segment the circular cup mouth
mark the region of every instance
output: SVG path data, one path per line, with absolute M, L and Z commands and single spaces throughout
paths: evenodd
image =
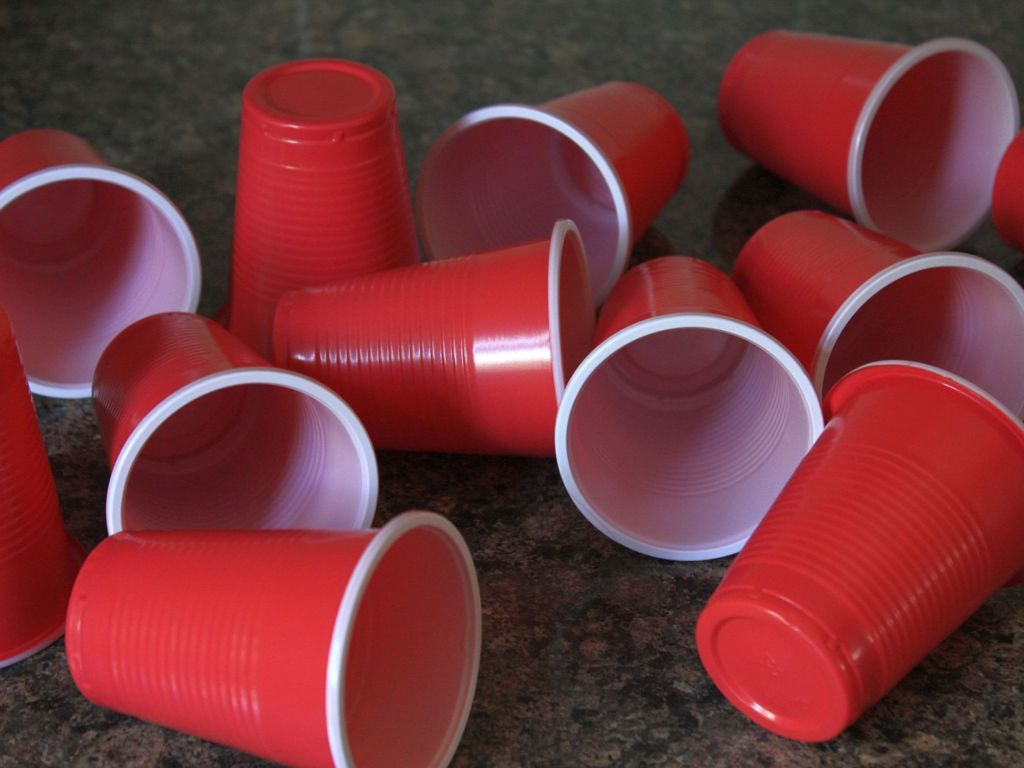
M 280 369 L 253 367 L 219 372 L 192 382 L 161 401 L 141 420 L 124 443 L 111 472 L 106 505 L 107 530 L 110 535 L 129 530 L 288 528 L 343 530 L 366 528 L 372 523 L 378 492 L 378 471 L 373 447 L 363 426 L 351 408 L 329 389 L 305 376 Z
M 326 722 L 330 747 L 335 766 L 447 766 L 458 746 L 472 706 L 479 669 L 482 620 L 479 587 L 470 552 L 460 534 L 450 522 L 435 513 L 416 511 L 401 514 L 382 527 L 364 551 L 349 579 L 335 619 L 326 673 Z M 375 685 L 373 678 L 396 664 L 389 651 L 415 657 L 417 684 Z M 376 721 L 384 710 L 390 717 L 377 734 L 356 733 L 357 708 L 364 702 L 375 703 Z M 402 754 L 366 755 L 375 748 L 393 749 Z M 414 702 L 426 690 L 435 695 L 428 702 Z M 421 726 L 430 720 L 425 733 L 412 734 L 408 729 Z M 403 632 L 387 632 L 388 626 L 397 622 Z M 410 575 L 409 561 L 418 563 L 420 570 Z M 396 737 L 396 725 L 409 731 Z M 419 644 L 410 655 L 409 643 Z M 397 665 L 408 672 L 409 663 Z M 396 648 L 396 636 L 404 647 Z
M 556 458 L 565 487 L 584 516 L 607 537 L 642 554 L 673 560 L 705 560 L 738 552 L 823 428 L 820 405 L 807 374 L 793 355 L 762 330 L 739 320 L 708 313 L 677 313 L 644 320 L 613 334 L 590 353 L 570 380 L 558 412 L 555 431 Z
M 122 170 L 85 164 L 56 166 L 29 174 L 0 190 L 0 281 L 0 300 L 13 320 L 31 392 L 57 398 L 83 398 L 91 396 L 93 369 L 106 344 L 123 328 L 146 315 L 172 310 L 195 311 L 199 301 L 201 270 L 197 247 L 187 223 L 169 199 L 149 183 Z
M 570 219 L 577 225 L 587 254 L 593 297 L 598 304 L 604 300 L 617 278 L 625 271 L 633 239 L 630 208 L 616 169 L 596 143 L 573 125 L 536 107 L 506 104 L 486 107 L 467 114 L 446 130 L 432 146 L 422 166 L 416 196 L 416 210 L 421 242 L 428 258 L 439 259 L 484 251 L 546 237 L 555 219 Z
M 548 292 L 548 308 L 554 382 L 556 402 L 560 402 L 564 392 L 566 381 L 589 350 L 589 345 L 593 335 L 594 321 L 593 303 L 590 292 L 585 253 L 579 232 L 573 222 L 560 219 L 553 228 L 549 249 Z M 587 287 L 583 293 L 573 290 L 575 284 Z
M 850 294 L 831 318 L 818 343 L 811 367 L 815 389 L 822 396 L 843 375 L 861 365 L 881 359 L 908 359 L 946 369 L 986 389 L 1016 412 L 1024 412 L 1024 347 L 1007 346 L 1002 339 L 1024 337 L 1024 290 L 1011 276 L 997 266 L 976 256 L 953 252 L 937 252 L 904 259 L 875 274 Z
M 926 251 L 950 248 L 965 240 L 983 221 L 990 206 L 993 182 L 1004 151 L 1019 129 L 1019 110 L 1015 84 L 1005 66 L 991 51 L 975 42 L 958 38 L 939 38 L 916 46 L 896 60 L 873 87 L 857 118 L 847 160 L 848 196 L 857 222 Z

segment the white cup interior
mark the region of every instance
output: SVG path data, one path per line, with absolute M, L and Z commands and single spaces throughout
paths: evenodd
M 959 254 L 931 254 L 907 260 L 877 277 L 843 305 L 825 337 L 818 355 L 818 378 L 823 394 L 848 371 L 877 360 L 900 359 L 927 364 L 952 372 L 983 388 L 1015 414 L 1024 413 L 1024 326 L 1024 291 L 1002 270 L 978 258 Z
M 390 543 L 362 557 L 357 573 L 369 557 L 362 595 L 351 600 L 348 593 L 342 603 L 340 624 L 349 624 L 347 647 L 341 661 L 340 720 L 343 737 L 334 739 L 349 758 L 341 764 L 372 768 L 430 768 L 447 765 L 458 744 L 471 706 L 479 661 L 480 631 L 479 595 L 471 559 L 461 540 L 436 525 L 411 526 L 408 518 L 423 520 L 438 517 L 427 513 L 406 513 L 392 521 L 407 529 Z
M 489 108 L 470 114 L 440 138 L 424 166 L 417 193 L 417 204 L 423 243 L 432 258 L 447 258 L 547 238 L 556 219 L 570 219 L 577 225 L 585 248 L 595 301 L 603 300 L 626 264 L 631 237 L 625 201 L 615 172 L 596 148 L 571 127 L 535 109 L 509 106 Z
M 210 377 L 157 407 L 126 442 L 112 472 L 107 511 L 110 533 L 127 530 L 226 529 L 309 529 L 350 530 L 370 525 L 377 497 L 376 463 L 367 435 L 348 406 L 317 384 L 285 372 L 256 370 L 256 382 L 251 370 L 234 371 L 229 378 Z
M 30 176 L 0 192 L 0 303 L 10 314 L 33 392 L 68 397 L 88 397 L 96 362 L 110 340 L 134 320 L 162 311 L 195 310 L 200 283 L 198 255 L 188 227 L 169 201 L 146 183 L 122 172 L 96 167 L 63 166 Z
M 682 328 L 675 325 L 682 316 L 668 316 L 634 325 L 608 339 L 584 361 L 570 385 L 559 416 L 557 447 L 560 467 L 568 489 L 588 519 L 613 539 L 645 554 L 677 560 L 705 559 L 735 553 L 751 534 L 822 428 L 820 410 L 809 381 L 794 359 L 771 339 L 746 324 L 705 316 Z
M 923 250 L 948 248 L 963 240 L 979 225 L 990 207 L 993 182 L 1003 153 L 1017 131 L 1019 117 L 1015 89 L 1006 69 L 993 54 L 974 42 L 943 38 L 913 49 L 893 65 L 873 91 L 861 113 L 851 156 L 851 195 L 855 216 L 864 224 Z

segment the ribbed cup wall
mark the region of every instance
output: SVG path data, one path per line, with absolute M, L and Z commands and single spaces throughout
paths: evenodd
M 633 237 L 638 239 L 679 188 L 688 172 L 689 146 L 687 133 L 681 117 L 664 97 L 646 86 L 628 82 L 611 82 L 573 93 L 540 105 L 540 109 L 564 119 L 597 145 L 615 169 L 629 204 Z
M 725 274 L 709 263 L 689 257 L 679 256 L 666 256 L 642 263 L 627 272 L 618 282 L 602 308 L 595 333 L 596 345 L 620 330 L 643 319 L 672 313 L 698 312 L 722 315 L 757 326 L 758 321 L 737 285 Z
M 849 221 L 822 212 L 800 211 L 778 217 L 759 229 L 741 251 L 733 271 L 733 277 L 763 327 L 791 351 L 812 375 L 819 342 L 832 318 L 846 300 L 870 277 L 902 260 L 919 254 L 913 248 L 863 228 Z
M 93 389 L 93 402 L 109 462 L 113 466 L 125 442 L 138 424 L 154 407 L 177 390 L 203 377 L 235 368 L 269 366 L 268 362 L 248 348 L 244 343 L 213 321 L 191 313 L 165 313 L 145 318 L 128 327 L 112 341 L 97 364 Z
M 392 105 L 386 122 L 369 131 L 304 142 L 291 137 L 279 139 L 244 111 L 240 142 L 232 262 L 232 297 L 231 330 L 268 357 L 276 300 L 287 290 L 322 285 L 351 276 L 418 262 L 409 191 L 396 114 Z
M 321 381 L 341 395 L 363 421 L 376 447 L 393 449 L 552 455 L 556 399 L 552 360 L 549 296 L 549 241 L 361 276 L 316 289 L 288 293 L 279 303 L 275 332 L 275 362 Z
M 830 422 L 735 561 L 705 611 L 721 623 L 728 618 L 728 605 L 745 604 L 747 617 L 760 603 L 758 595 L 774 596 L 819 628 L 818 651 L 846 676 L 854 704 L 845 727 L 882 696 L 1013 574 L 1024 557 L 1024 430 L 980 395 L 949 382 L 945 375 L 899 364 L 864 368 L 837 384 L 825 406 L 834 410 Z M 744 691 L 750 674 L 763 676 L 747 690 L 766 690 L 771 665 L 759 671 L 753 650 L 747 660 L 733 656 L 719 672 L 731 692 Z M 779 696 L 795 697 L 800 679 L 772 678 Z M 821 711 L 836 711 L 840 705 L 832 699 L 815 704 Z M 717 666 L 715 647 L 703 646 L 701 655 Z M 805 641 L 790 632 L 794 659 Z M 991 466 L 1007 467 L 1001 479 L 992 479 Z M 764 625 L 783 622 L 765 609 Z M 698 628 L 701 638 L 714 638 L 713 629 Z M 816 740 L 837 734 L 819 733 Z M 744 702 L 756 709 L 758 700 Z
M 72 545 L 64 529 L 54 481 L 8 317 L 0 309 L 0 401 L 4 404 L 0 427 L 0 667 L 6 660 L 20 655 L 59 631 L 63 623 L 66 603 L 77 568 Z
M 719 123 L 730 144 L 768 169 L 841 210 L 852 211 L 847 184 L 847 159 L 856 121 L 873 86 L 894 61 L 910 48 L 906 46 L 830 36 L 769 31 L 752 38 L 733 56 L 723 77 L 718 96 Z
M 67 641 L 68 661 L 74 680 L 84 695 L 97 704 L 284 763 L 331 767 L 324 710 L 328 652 L 337 611 L 349 577 L 372 535 L 368 532 L 341 534 L 314 532 L 147 532 L 118 535 L 104 540 L 84 565 L 69 607 Z M 294 607 L 301 595 L 301 613 Z

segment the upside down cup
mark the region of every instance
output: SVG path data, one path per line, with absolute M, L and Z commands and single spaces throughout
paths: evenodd
M 373 768 L 435 768 L 447 764 L 458 745 L 473 699 L 479 662 L 481 626 L 480 599 L 474 566 L 463 539 L 449 522 L 432 513 L 412 512 L 397 516 L 379 530 L 340 532 L 308 531 L 129 531 L 105 539 L 89 556 L 76 583 L 68 611 L 67 656 L 73 679 L 85 697 L 97 704 L 289 765 Z
M 877 701 L 1011 576 L 1024 560 L 1024 424 L 988 395 L 959 377 L 929 366 L 887 362 L 866 365 L 841 380 L 826 397 L 827 427 L 731 567 L 697 621 L 697 645 L 704 666 L 725 697 L 747 717 L 776 734 L 806 742 L 833 739 Z
M 948 249 L 965 239 L 986 216 L 992 197 L 992 187 L 1001 156 L 1019 128 L 1018 96 L 1008 71 L 993 53 L 977 43 L 957 38 L 939 38 L 914 47 L 831 36 L 772 31 L 753 37 L 735 55 L 724 74 L 719 93 L 719 120 L 726 137 L 739 150 L 778 175 L 850 215 L 863 225 L 924 250 Z
M 378 70 L 356 62 L 332 59 L 290 61 L 264 70 L 253 77 L 243 90 L 232 261 L 230 328 L 260 354 L 269 358 L 274 311 L 278 298 L 286 291 L 333 282 L 351 276 L 419 261 L 396 109 L 396 93 L 390 80 Z
M 351 404 L 378 448 L 504 455 L 553 456 L 554 420 L 566 380 L 589 349 L 594 319 L 586 262 L 579 236 L 571 222 L 557 221 L 548 239 L 483 253 L 365 275 L 328 286 L 285 294 L 279 303 L 274 334 L 275 362 L 325 383 Z
M 5 405 L 0 422 L 0 668 L 15 664 L 49 645 L 63 633 L 68 596 L 83 556 L 81 548 L 65 531 L 53 477 L 9 320 L 5 312 L 0 308 L 0 400 Z
M 992 208 L 992 217 L 995 228 L 1006 243 L 1020 251 L 1024 251 L 1024 132 L 1021 132 L 1011 143 L 1000 164 L 993 189 Z
M 742 250 L 734 268 L 734 278 L 767 331 L 792 350 L 809 371 L 820 395 L 827 392 L 841 376 L 866 363 L 886 359 L 904 359 L 941 367 L 969 380 L 990 392 L 1016 414 L 1024 413 L 1024 316 L 1024 291 L 1012 276 L 983 258 L 955 252 L 918 253 L 915 249 L 839 218 L 820 212 L 796 212 L 776 218 L 758 230 Z
M 610 82 L 534 106 L 505 104 L 485 107 L 465 115 L 443 133 L 430 150 L 421 169 L 417 192 L 417 215 L 422 244 L 428 256 L 437 260 L 534 240 L 545 236 L 556 218 L 571 219 L 578 225 L 587 255 L 594 298 L 600 304 L 625 269 L 632 246 L 681 185 L 689 163 L 689 144 L 684 124 L 675 109 L 657 92 L 636 83 Z
M 165 313 L 140 320 L 121 333 L 105 351 L 96 369 L 94 405 L 111 468 L 106 507 L 108 531 L 135 530 L 299 528 L 338 530 L 367 527 L 372 521 L 378 490 L 377 467 L 372 445 L 356 415 L 335 393 L 306 377 L 273 367 L 215 321 L 189 313 Z
M 668 256 L 641 264 L 625 274 L 608 298 L 598 322 L 597 346 L 580 365 L 567 386 L 556 422 L 556 452 L 560 474 L 573 501 L 596 528 L 617 542 L 643 554 L 674 560 L 701 560 L 733 554 L 740 549 L 821 430 L 822 414 L 810 381 L 795 357 L 760 328 L 741 294 L 727 276 L 708 263 L 681 256 Z
M 82 139 L 59 130 L 41 129 L 19 132 L 0 142 L 0 305 L 7 310 L 17 336 L 31 390 L 37 394 L 65 398 L 88 398 L 96 361 L 112 337 L 136 320 L 154 313 L 176 310 L 196 310 L 202 275 L 196 245 L 187 223 L 167 197 L 143 179 L 110 166 Z

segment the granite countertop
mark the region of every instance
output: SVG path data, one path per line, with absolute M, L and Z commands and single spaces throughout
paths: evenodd
M 364 61 L 386 72 L 396 83 L 408 168 L 413 179 L 430 143 L 449 123 L 475 107 L 501 102 L 535 103 L 607 80 L 634 79 L 662 92 L 684 116 L 692 145 L 692 162 L 685 184 L 637 247 L 637 258 L 680 252 L 729 267 L 748 235 L 780 212 L 819 205 L 735 152 L 720 134 L 714 107 L 718 82 L 729 58 L 751 35 L 773 27 L 914 43 L 946 34 L 968 37 L 987 45 L 1024 81 L 1024 50 L 1019 43 L 1021 11 L 1016 3 L 786 0 L 770 4 L 673 0 L 441 3 L 312 0 L 198 3 L 12 1 L 0 6 L 0 137 L 28 127 L 57 127 L 82 135 L 113 163 L 148 179 L 179 205 L 195 232 L 205 268 L 201 312 L 211 315 L 225 299 L 228 281 L 240 91 L 249 76 L 274 62 L 308 56 L 336 56 Z M 553 460 L 415 454 L 382 452 L 379 523 L 407 508 L 433 509 L 451 519 L 465 535 L 480 574 L 485 642 L 476 701 L 454 766 L 858 765 L 1024 765 L 1024 589 L 1001 591 L 843 736 L 825 744 L 807 745 L 779 739 L 747 721 L 725 701 L 700 667 L 693 636 L 696 617 L 731 560 L 692 564 L 659 562 L 616 545 L 587 523 L 569 500 Z M 75 690 L 60 643 L 0 674 L 0 766 L 263 766 L 254 758 L 92 706 Z M 68 527 L 89 549 L 101 539 L 108 470 L 89 401 L 36 400 Z M 987 224 L 962 246 L 1023 277 L 1024 263 Z

